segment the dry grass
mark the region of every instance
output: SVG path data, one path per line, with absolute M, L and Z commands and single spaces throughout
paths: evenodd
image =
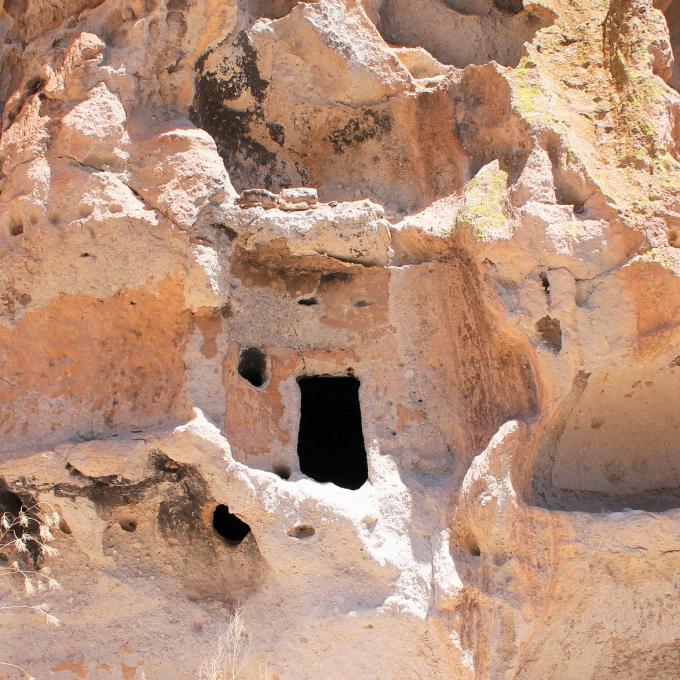
M 270 680 L 272 676 L 267 668 L 258 668 L 255 673 L 249 669 L 251 638 L 251 634 L 246 624 L 243 609 L 239 607 L 231 614 L 225 631 L 218 639 L 215 655 L 201 666 L 199 680 L 245 680 L 246 674 L 250 678 L 257 678 L 257 680 Z
M 44 593 L 61 587 L 47 567 L 39 567 L 40 561 L 46 557 L 56 556 L 59 552 L 49 543 L 55 539 L 51 529 L 59 525 L 60 517 L 51 505 L 44 503 L 37 503 L 28 507 L 22 506 L 16 515 L 6 511 L 0 517 L 0 577 L 17 578 L 22 579 L 25 596 L 29 597 Z M 51 626 L 59 625 L 59 619 L 52 614 L 48 603 L 43 602 L 38 604 L 14 604 L 0 605 L 0 610 L 24 610 L 38 615 Z M 28 680 L 36 680 L 30 673 L 20 666 L 11 662 L 0 660 L 0 666 L 13 670 Z
M 247 663 L 250 651 L 251 636 L 246 626 L 242 608 L 237 608 L 230 617 L 225 632 L 218 638 L 216 651 L 213 657 L 202 665 L 199 676 L 200 680 L 237 680 L 241 675 Z

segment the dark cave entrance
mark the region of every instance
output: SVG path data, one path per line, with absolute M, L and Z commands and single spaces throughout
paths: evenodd
M 251 531 L 250 527 L 238 517 L 229 511 L 226 505 L 221 504 L 216 506 L 213 512 L 213 527 L 218 534 L 230 545 L 234 546 L 240 544 Z
M 297 379 L 301 394 L 301 413 L 298 440 L 298 453 L 301 472 L 320 483 L 331 482 L 346 489 L 359 489 L 368 479 L 367 460 L 363 436 L 359 395 L 360 381 L 353 377 L 307 376 Z

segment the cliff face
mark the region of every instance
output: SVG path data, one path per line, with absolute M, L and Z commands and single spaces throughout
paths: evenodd
M 62 517 L 50 566 L 64 589 L 49 596 L 63 626 L 49 629 L 21 609 L 1 621 L 2 661 L 11 661 L 44 678 L 196 678 L 235 606 L 241 605 L 251 641 L 239 677 L 290 680 L 373 678 L 670 679 L 680 677 L 680 411 L 680 0 L 424 0 L 5 0 L 0 16 L 1 171 L 0 188 L 0 512 L 37 501 L 53 504 Z M 3 599 L 21 601 L 22 579 L 2 578 Z

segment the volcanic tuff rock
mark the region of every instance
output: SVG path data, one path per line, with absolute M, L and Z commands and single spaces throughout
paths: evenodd
M 55 540 L 61 555 L 45 559 L 64 588 L 47 596 L 63 625 L 50 629 L 21 609 L 0 623 L 0 661 L 15 662 L 41 678 L 195 678 L 238 604 L 252 638 L 241 676 L 298 680 L 363 678 L 674 679 L 680 676 L 680 411 L 680 0 L 242 0 L 5 0 L 0 16 L 0 242 L 0 512 L 38 500 L 53 504 L 63 518 Z M 3 600 L 23 603 L 20 578 L 0 579 Z

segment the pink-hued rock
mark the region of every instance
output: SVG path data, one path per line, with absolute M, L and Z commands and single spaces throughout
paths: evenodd
M 7 0 L 0 12 L 0 515 L 37 502 L 51 504 L 61 515 L 53 534 L 58 556 L 0 546 L 0 599 L 9 606 L 47 602 L 63 624 L 54 629 L 25 607 L 2 619 L 0 660 L 41 678 L 357 680 L 431 678 L 546 680 L 673 678 L 679 677 L 680 461 L 680 182 L 680 0 L 317 0 Z M 15 558 L 23 569 L 49 569 L 63 589 L 27 597 L 20 574 L 3 574 Z M 219 640 L 233 622 L 244 623 L 235 669 L 220 661 Z M 0 665 L 7 680 L 22 673 Z M 211 659 L 226 675 L 208 674 Z

